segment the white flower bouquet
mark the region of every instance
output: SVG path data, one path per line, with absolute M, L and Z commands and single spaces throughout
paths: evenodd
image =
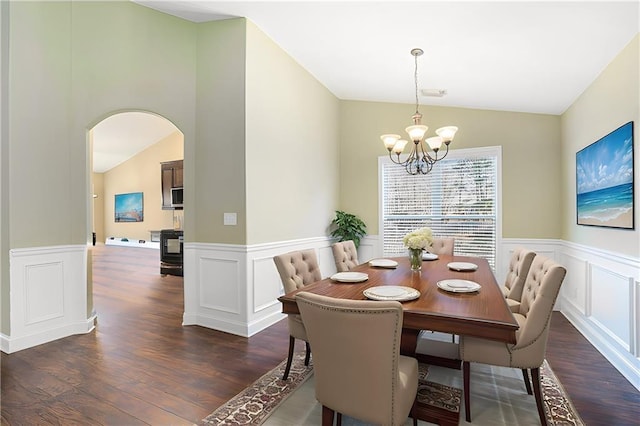
M 417 250 L 422 250 L 426 249 L 431 246 L 433 239 L 432 229 L 425 227 L 412 232 L 406 234 L 403 238 L 403 243 L 407 248 Z

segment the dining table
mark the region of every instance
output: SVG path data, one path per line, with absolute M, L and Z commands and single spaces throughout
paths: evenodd
M 489 263 L 484 258 L 464 256 L 439 255 L 433 260 L 424 260 L 419 271 L 411 270 L 408 257 L 404 256 L 381 259 L 373 259 L 357 266 L 349 271 L 366 275 L 366 279 L 356 279 L 341 281 L 328 277 L 282 296 L 278 299 L 282 304 L 282 312 L 288 314 L 299 314 L 295 298 L 296 292 L 305 291 L 336 298 L 356 300 L 366 300 L 368 289 L 384 286 L 404 287 L 417 290 L 419 296 L 415 299 L 402 301 L 403 311 L 403 334 L 402 353 L 410 355 L 414 353 L 417 335 L 422 329 L 454 334 L 471 336 L 512 343 L 516 342 L 516 332 L 518 325 L 508 306 Z M 475 283 L 479 286 L 477 291 L 454 291 L 444 289 L 438 283 L 449 280 L 460 280 Z M 463 266 L 476 265 L 467 271 Z M 386 266 L 372 266 L 376 264 L 383 264 Z M 378 263 L 375 261 L 391 261 Z
M 373 259 L 357 266 L 347 273 L 339 273 L 307 285 L 302 288 L 279 297 L 284 314 L 299 314 L 295 296 L 300 290 L 336 298 L 356 300 L 400 300 L 403 308 L 403 326 L 400 352 L 404 355 L 416 356 L 416 346 L 419 333 L 426 330 L 476 337 L 515 344 L 518 324 L 510 310 L 487 260 L 477 257 L 450 255 L 434 255 L 423 261 L 420 270 L 412 270 L 408 256 Z M 423 407 L 419 411 L 421 419 L 441 424 L 457 424 L 457 414 L 431 407 Z

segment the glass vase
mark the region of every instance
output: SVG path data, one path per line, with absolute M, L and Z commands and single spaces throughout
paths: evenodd
M 423 250 L 421 249 L 411 249 L 410 247 L 409 251 L 409 255 L 411 270 L 414 271 L 419 271 L 421 270 L 422 262 L 422 256 Z

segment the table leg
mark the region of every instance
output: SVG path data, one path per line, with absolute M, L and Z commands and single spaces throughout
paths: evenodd
M 407 356 L 415 357 L 416 352 L 416 348 L 418 335 L 420 330 L 407 329 L 403 328 L 402 332 L 400 354 Z

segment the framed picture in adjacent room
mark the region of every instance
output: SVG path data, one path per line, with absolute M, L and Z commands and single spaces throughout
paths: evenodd
M 634 166 L 633 149 L 634 141 L 633 122 L 628 122 L 595 142 L 576 153 L 577 224 L 582 225 L 629 229 L 634 229 Z
M 143 222 L 143 192 L 134 192 L 136 193 L 115 194 L 115 222 Z

